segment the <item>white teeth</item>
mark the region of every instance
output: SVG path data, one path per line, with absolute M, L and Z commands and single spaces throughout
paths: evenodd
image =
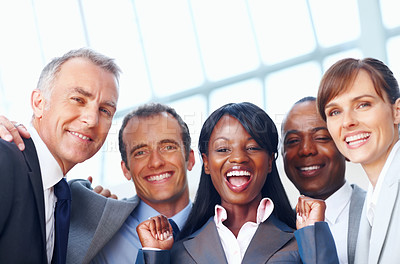
M 346 137 L 345 140 L 350 146 L 353 145 L 358 144 L 367 140 L 367 138 L 372 134 L 370 133 L 363 133 L 352 136 Z
M 231 171 L 227 173 L 227 177 L 236 176 L 249 176 L 251 175 L 249 171 Z
M 165 173 L 163 174 L 157 175 L 148 177 L 148 181 L 150 181 L 150 182 L 163 180 L 163 179 L 171 177 L 173 175 L 170 173 Z
M 70 133 L 82 139 L 86 140 L 90 140 L 90 138 L 81 134 L 77 133 L 78 132 L 73 132 L 71 131 Z
M 320 168 L 321 166 L 314 165 L 314 166 L 305 167 L 301 167 L 300 170 L 303 171 L 307 171 L 316 170 Z

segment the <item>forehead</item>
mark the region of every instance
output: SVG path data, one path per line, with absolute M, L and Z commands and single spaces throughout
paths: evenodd
M 182 141 L 181 132 L 181 128 L 177 120 L 171 115 L 167 113 L 163 112 L 149 117 L 135 117 L 130 120 L 124 130 L 123 135 L 124 141 L 128 141 L 132 144 L 154 144 L 166 139 L 171 139 L 181 143 Z
M 295 104 L 287 116 L 286 121 L 284 125 L 284 133 L 290 130 L 307 131 L 317 127 L 326 127 L 326 123 L 322 119 L 318 113 L 317 110 L 315 101 L 310 101 L 306 102 Z
M 56 75 L 55 81 L 56 85 L 54 86 L 71 87 L 87 87 L 92 89 L 96 89 L 102 91 L 118 94 L 118 84 L 117 79 L 113 73 L 106 70 L 96 65 L 88 59 L 84 58 L 71 58 L 62 64 L 59 71 Z
M 212 132 L 211 137 L 224 137 L 228 138 L 240 135 L 245 135 L 249 137 L 251 136 L 249 134 L 240 122 L 235 118 L 229 115 L 225 115 L 221 117 L 221 118 L 217 123 L 214 128 Z

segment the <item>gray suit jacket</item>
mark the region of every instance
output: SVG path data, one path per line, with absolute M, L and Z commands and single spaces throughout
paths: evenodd
M 85 180 L 73 180 L 69 182 L 71 189 L 72 196 L 71 219 L 67 255 L 67 263 L 75 264 L 79 263 L 89 263 L 107 243 L 121 227 L 131 212 L 135 209 L 139 202 L 139 198 L 137 196 L 124 200 L 116 200 L 106 198 L 92 191 L 90 182 Z
M 354 184 L 351 185 L 352 189 L 353 189 L 350 204 L 349 213 L 348 232 L 347 236 L 348 242 L 347 250 L 348 256 L 348 263 L 353 264 L 354 262 L 355 253 L 359 228 L 360 224 L 360 219 L 365 198 L 367 192 Z
M 321 264 L 338 263 L 335 246 L 327 224 L 323 222 L 318 222 L 312 227 L 307 227 L 300 230 L 296 231 L 296 239 L 293 233 L 293 230 L 273 216 L 270 216 L 266 221 L 260 224 L 246 251 L 242 263 L 246 264 L 261 263 L 303 263 L 302 258 L 305 263 Z M 174 264 L 183 263 L 187 264 L 204 263 L 227 263 L 224 251 L 213 218 L 210 218 L 208 222 L 198 231 L 186 238 L 175 243 L 171 251 L 139 251 L 136 263 L 159 264 Z M 299 249 L 297 241 L 301 241 Z
M 386 175 L 380 192 L 375 211 L 374 223 L 372 229 L 370 226 L 366 216 L 366 206 L 365 202 L 361 217 L 359 233 L 355 256 L 355 264 L 374 264 L 378 263 L 383 264 L 400 263 L 400 248 L 399 244 L 400 230 L 400 148 L 395 155 Z

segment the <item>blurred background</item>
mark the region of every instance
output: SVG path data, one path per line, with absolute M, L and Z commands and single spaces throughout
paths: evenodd
M 400 79 L 400 1 L 394 0 L 159 0 L 0 0 L 0 113 L 13 120 L 29 123 L 31 115 L 30 94 L 35 87 L 42 68 L 54 57 L 58 57 L 70 50 L 82 47 L 90 47 L 115 59 L 123 71 L 120 82 L 120 96 L 117 113 L 106 142 L 101 150 L 90 160 L 77 166 L 68 173 L 68 179 L 93 177 L 95 185 L 100 184 L 110 189 L 121 198 L 133 195 L 135 191 L 133 183 L 126 180 L 121 171 L 118 147 L 118 131 L 124 115 L 139 105 L 148 102 L 162 102 L 174 107 L 189 125 L 193 139 L 192 146 L 197 154 L 197 141 L 202 124 L 209 113 L 225 103 L 232 102 L 250 101 L 265 109 L 280 130 L 281 121 L 293 103 L 302 97 L 316 94 L 321 76 L 328 67 L 339 59 L 346 57 L 375 57 L 385 62 L 393 71 L 396 77 Z M 348 181 L 367 187 L 367 180 L 361 168 L 353 164 L 348 164 Z M 188 174 L 192 199 L 197 188 L 201 162 L 196 155 L 196 167 Z M 280 158 L 278 163 L 281 176 L 292 202 L 296 201 L 298 193 L 286 178 Z

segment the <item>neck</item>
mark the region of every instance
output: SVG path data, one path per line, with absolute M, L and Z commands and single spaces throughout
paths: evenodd
M 32 124 L 39 136 L 42 140 L 54 158 L 56 160 L 62 171 L 64 176 L 68 173 L 67 172 L 73 168 L 75 164 L 69 164 L 71 165 L 61 162 L 63 161 L 56 156 L 55 156 L 50 148 L 48 148 L 48 146 L 46 138 L 43 133 L 41 129 L 39 120 L 35 118 L 32 120 Z
M 139 198 L 145 202 L 154 209 L 161 214 L 167 216 L 165 217 L 170 218 L 172 217 L 181 211 L 188 205 L 189 201 L 189 194 L 187 190 L 180 198 L 175 200 L 158 202 L 156 201 L 151 201 L 144 199 L 141 197 Z
M 387 151 L 383 154 L 378 159 L 373 162 L 366 164 L 361 164 L 368 177 L 369 180 L 374 189 L 376 185 L 381 172 L 393 148 L 399 139 L 398 138 L 398 133 L 394 140 L 392 143 L 389 147 Z
M 227 220 L 224 221 L 224 225 L 237 237 L 239 232 L 241 228 L 245 223 L 250 221 L 252 222 L 256 222 L 257 216 L 257 210 L 259 205 L 262 198 L 260 193 L 258 197 L 248 204 L 241 205 L 228 203 L 222 201 L 221 204 L 227 212 Z

